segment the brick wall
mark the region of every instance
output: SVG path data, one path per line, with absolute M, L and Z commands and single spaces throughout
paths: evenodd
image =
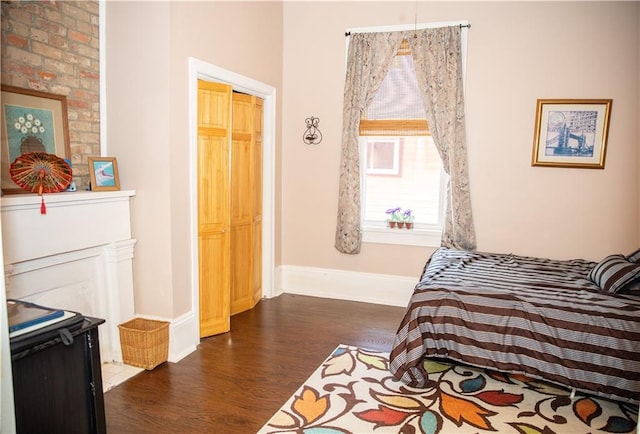
M 1 83 L 18 87 L 67 96 L 67 102 L 71 158 L 75 183 L 80 191 L 86 189 L 89 184 L 87 156 L 100 156 L 100 118 L 99 101 L 100 97 L 99 54 L 99 1 L 2 1 L 1 3 Z

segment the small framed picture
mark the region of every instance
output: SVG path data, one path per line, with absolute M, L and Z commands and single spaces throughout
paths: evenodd
M 117 161 L 115 157 L 88 157 L 91 187 L 91 191 L 115 191 L 120 190 L 119 176 L 118 174 Z
M 12 180 L 9 173 L 10 165 L 20 155 L 31 152 L 42 152 L 52 154 L 64 159 L 70 158 L 70 152 L 67 105 L 66 96 L 9 86 L 2 84 L 1 89 L 2 114 L 1 127 L 1 148 L 0 152 L 1 172 L 1 188 L 4 193 L 25 193 Z
M 537 105 L 532 162 L 532 166 L 541 166 L 604 169 L 610 116 L 612 103 L 612 99 L 538 99 Z

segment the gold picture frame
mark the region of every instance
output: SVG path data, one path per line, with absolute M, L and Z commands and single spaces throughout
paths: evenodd
M 114 157 L 88 157 L 89 170 L 91 186 L 91 191 L 116 191 L 120 190 L 119 173 L 118 175 L 117 159 Z
M 11 178 L 9 171 L 11 163 L 19 156 L 28 152 L 44 152 L 52 154 L 64 159 L 70 159 L 70 153 L 67 102 L 65 95 L 52 94 L 6 85 L 1 85 L 1 125 L 0 168 L 1 186 L 3 193 L 26 193 Z
M 532 166 L 537 166 L 604 169 L 610 117 L 612 103 L 612 99 L 538 99 L 537 104 L 532 161 Z

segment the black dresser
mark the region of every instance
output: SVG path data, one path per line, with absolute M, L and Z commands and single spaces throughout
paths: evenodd
M 50 433 L 106 433 L 106 428 L 98 332 L 98 326 L 106 321 L 96 318 L 85 317 L 81 327 L 71 332 L 73 343 L 63 342 L 59 336 L 12 353 L 12 363 L 16 424 L 17 432 L 31 434 Z

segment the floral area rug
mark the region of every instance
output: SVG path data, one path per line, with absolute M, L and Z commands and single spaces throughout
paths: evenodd
M 434 434 L 439 433 L 486 433 L 490 432 L 536 434 L 635 433 L 638 406 L 578 394 L 571 400 L 567 390 L 519 375 L 499 373 L 446 362 L 425 361 L 431 383 L 427 389 L 411 388 L 394 379 L 388 370 L 388 354 L 344 345 L 340 345 L 286 403 L 260 430 L 258 434 L 293 433 L 301 434 L 378 433 Z

